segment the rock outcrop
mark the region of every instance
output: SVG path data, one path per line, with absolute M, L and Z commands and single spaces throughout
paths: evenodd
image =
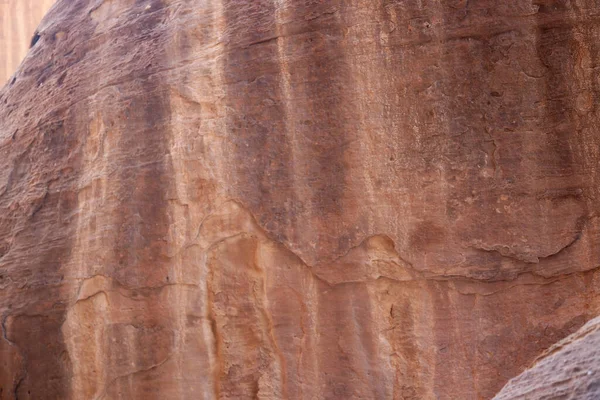
M 285 0 L 59 0 L 39 27 L 39 38 L 12 81 L 0 91 L 0 398 L 29 399 L 489 399 L 543 351 L 599 314 L 599 179 L 598 40 L 600 36 L 600 3 L 586 0 L 495 1 Z
M 24 57 L 33 40 L 35 30 L 44 15 L 55 2 L 55 0 L 0 0 L 0 86 L 4 85 L 15 71 L 17 67 Z
M 538 399 L 563 399 L 596 400 L 600 398 L 600 318 L 595 318 L 575 333 L 553 346 L 538 359 L 534 366 L 509 382 L 505 387 L 494 399 L 499 400 Z

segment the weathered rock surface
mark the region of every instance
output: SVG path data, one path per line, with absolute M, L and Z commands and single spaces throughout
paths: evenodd
M 27 51 L 30 47 L 35 30 L 44 15 L 56 0 L 0 0 L 0 86 L 4 85 L 25 56 Z
M 599 83 L 600 3 L 589 0 L 506 1 L 272 0 L 61 0 L 40 25 L 40 38 L 10 84 L 0 90 L 0 307 L 3 337 L 0 341 L 0 397 L 25 399 L 489 399 L 543 351 L 599 313 Z
M 595 318 L 575 333 L 553 346 L 529 369 L 517 377 L 512 379 L 494 399 L 498 400 L 535 399 L 564 399 L 595 400 L 600 399 L 600 318 Z

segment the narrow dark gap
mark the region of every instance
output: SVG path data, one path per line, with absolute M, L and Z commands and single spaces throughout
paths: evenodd
M 40 36 L 38 32 L 35 32 L 34 35 L 31 40 L 30 48 L 34 47 L 39 40 L 41 36 Z

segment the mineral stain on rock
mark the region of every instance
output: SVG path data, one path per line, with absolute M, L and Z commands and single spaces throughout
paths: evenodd
M 471 1 L 155 0 L 59 0 L 38 28 L 39 38 L 14 77 L 0 92 L 0 398 L 121 399 L 490 399 L 550 346 L 578 329 L 599 313 L 599 149 L 596 68 L 600 35 L 600 6 L 592 2 Z

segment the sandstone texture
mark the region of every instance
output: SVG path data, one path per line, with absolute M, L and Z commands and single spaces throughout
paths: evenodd
M 537 399 L 564 399 L 595 400 L 600 399 L 600 318 L 596 318 L 588 323 L 578 331 L 550 348 L 533 367 L 510 381 L 508 385 L 493 399 L 498 400 Z
M 489 399 L 544 351 L 600 313 L 599 84 L 600 2 L 589 0 L 76 0 L 59 0 L 39 27 L 39 38 L 12 80 L 0 92 L 0 399 Z
M 55 2 L 55 0 L 0 0 L 0 86 L 4 85 L 15 71 L 30 47 L 35 30 L 46 12 Z

